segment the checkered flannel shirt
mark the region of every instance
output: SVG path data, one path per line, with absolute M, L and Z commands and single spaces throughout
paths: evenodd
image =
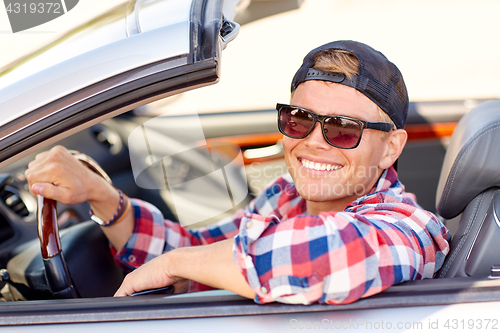
M 164 219 L 158 209 L 144 201 L 132 200 L 136 222 L 133 233 L 125 246 L 115 256 L 116 260 L 126 267 L 134 268 L 167 251 L 180 247 L 208 244 L 229 238 L 234 238 L 233 250 L 235 261 L 249 284 L 256 293 L 255 299 L 256 303 L 278 302 L 309 304 L 315 302 L 334 304 L 348 303 L 378 293 L 394 284 L 409 280 L 431 278 L 442 265 L 449 250 L 449 232 L 436 216 L 418 206 L 414 194 L 404 192 L 404 187 L 399 181 L 395 170 L 391 167 L 384 172 L 371 192 L 348 205 L 343 212 L 323 212 L 316 216 L 307 215 L 305 200 L 298 194 L 289 175 L 280 177 L 244 209 L 210 227 L 193 230 L 188 230 L 176 223 Z M 195 283 L 192 289 L 203 290 L 203 286 Z

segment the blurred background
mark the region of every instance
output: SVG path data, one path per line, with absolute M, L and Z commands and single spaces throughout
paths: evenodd
M 500 28 L 500 1 L 476 0 L 423 0 L 419 1 L 397 0 L 254 0 L 241 0 L 242 5 L 250 4 L 247 11 L 235 19 L 243 25 L 239 36 L 224 53 L 222 68 L 223 72 L 221 83 L 210 89 L 202 89 L 186 96 L 196 95 L 196 99 L 204 101 L 202 108 L 211 111 L 267 109 L 278 101 L 287 101 L 291 77 L 300 64 L 303 56 L 314 47 L 336 39 L 354 39 L 368 44 L 381 51 L 401 69 L 407 84 L 411 101 L 446 100 L 472 98 L 489 98 L 498 96 L 500 87 L 500 67 L 497 60 L 500 56 L 500 44 L 496 35 Z M 5 7 L 0 8 L 0 40 L 2 47 L 0 54 L 0 68 L 24 55 L 61 36 L 67 31 L 85 22 L 91 18 L 127 0 L 80 0 L 76 7 L 59 18 L 28 30 L 12 34 Z M 248 77 L 244 84 L 234 85 L 235 79 L 241 82 L 241 77 Z M 225 98 L 206 98 L 223 94 Z
M 2 46 L 0 54 L 0 68 L 35 50 L 56 39 L 64 35 L 64 33 L 86 22 L 97 14 L 105 12 L 119 4 L 127 1 L 125 0 L 108 0 L 104 1 L 96 0 L 80 0 L 74 9 L 59 17 L 46 23 L 24 31 L 13 34 L 4 4 L 0 4 L 0 42 Z

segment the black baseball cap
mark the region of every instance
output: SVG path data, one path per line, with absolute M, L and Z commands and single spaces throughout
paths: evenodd
M 303 64 L 296 73 L 292 81 L 291 88 L 292 94 L 300 83 L 310 80 L 318 80 L 334 82 L 352 87 L 361 92 L 387 113 L 397 128 L 403 128 L 406 121 L 409 105 L 409 100 L 405 84 L 401 73 L 397 67 L 391 62 L 380 52 L 365 44 L 354 41 L 335 41 L 321 46 L 310 51 L 303 60 Z M 312 68 L 314 65 L 314 56 L 317 52 L 329 49 L 335 49 L 348 51 L 355 55 L 359 63 L 358 74 L 349 79 L 344 73 L 328 72 Z

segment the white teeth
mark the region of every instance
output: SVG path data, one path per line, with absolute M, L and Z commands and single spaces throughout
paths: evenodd
M 329 164 L 324 164 L 317 163 L 303 159 L 301 159 L 301 162 L 303 166 L 309 169 L 311 169 L 321 171 L 325 171 L 337 170 L 342 168 L 342 166 L 336 166 Z

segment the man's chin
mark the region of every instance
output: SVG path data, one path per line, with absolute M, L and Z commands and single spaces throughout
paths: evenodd
M 313 188 L 305 191 L 299 191 L 299 194 L 305 199 L 309 201 L 316 202 L 321 202 L 334 201 L 342 199 L 348 196 L 343 192 L 337 193 L 333 193 L 330 189 L 326 188 L 319 190 L 317 188 Z

